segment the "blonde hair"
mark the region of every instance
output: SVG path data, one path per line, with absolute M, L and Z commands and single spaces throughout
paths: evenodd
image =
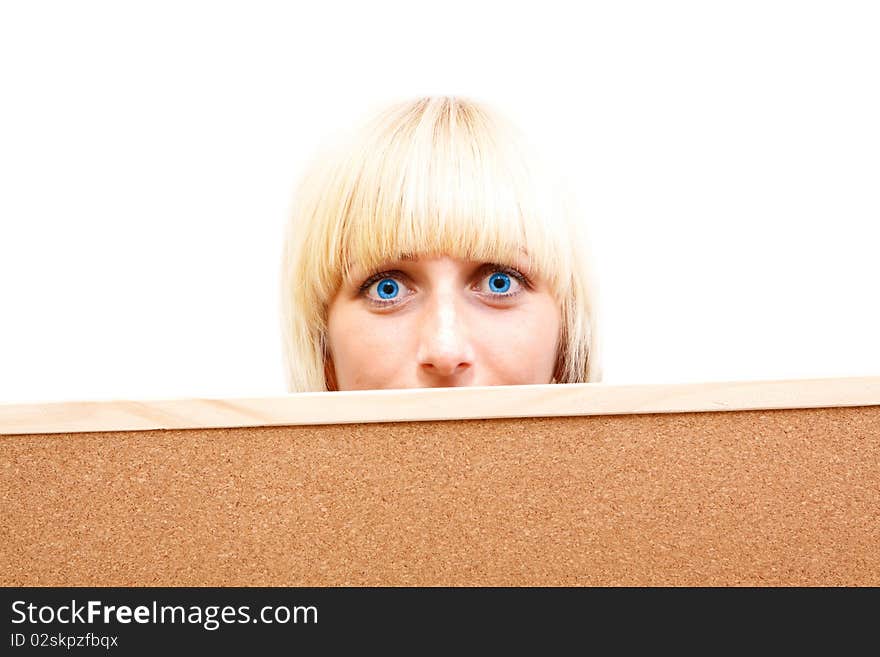
M 559 383 L 597 381 L 600 377 L 596 323 L 596 292 L 592 266 L 568 189 L 560 186 L 561 178 L 550 178 L 538 157 L 511 123 L 482 103 L 456 97 L 428 97 L 392 104 L 328 147 L 311 163 L 296 190 L 291 217 L 286 229 L 281 276 L 281 311 L 283 346 L 288 388 L 292 392 L 327 390 L 326 308 L 355 264 L 370 270 L 402 255 L 440 255 L 512 265 L 525 252 L 531 265 L 527 273 L 543 276 L 560 305 L 562 324 L 555 379 Z

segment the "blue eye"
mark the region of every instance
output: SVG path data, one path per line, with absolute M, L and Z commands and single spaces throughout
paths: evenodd
M 378 281 L 377 292 L 380 298 L 385 299 L 393 299 L 399 294 L 399 284 L 393 279 L 389 278 L 385 278 Z
M 510 288 L 511 284 L 510 276 L 501 272 L 494 272 L 489 279 L 489 287 L 492 292 L 501 293 L 507 292 Z

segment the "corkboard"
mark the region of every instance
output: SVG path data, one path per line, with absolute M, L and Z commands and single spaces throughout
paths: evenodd
M 0 583 L 4 586 L 317 586 L 806 585 L 880 585 L 880 405 L 760 410 L 597 414 L 572 416 L 304 425 L 0 435 Z

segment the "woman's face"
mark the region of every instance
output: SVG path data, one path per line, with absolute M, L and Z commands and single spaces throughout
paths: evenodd
M 559 309 L 545 282 L 525 276 L 526 262 L 517 263 L 517 269 L 483 262 L 466 261 L 444 256 L 411 258 L 387 262 L 376 274 L 355 269 L 351 279 L 345 282 L 328 307 L 328 338 L 331 361 L 328 365 L 328 382 L 335 378 L 337 390 L 536 384 L 551 383 L 555 367 L 561 321 Z

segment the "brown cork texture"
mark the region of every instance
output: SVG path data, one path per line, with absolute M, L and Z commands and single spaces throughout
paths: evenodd
M 0 584 L 7 586 L 401 586 L 722 585 L 879 586 L 880 578 L 880 406 L 805 409 L 366 424 L 0 436 Z

